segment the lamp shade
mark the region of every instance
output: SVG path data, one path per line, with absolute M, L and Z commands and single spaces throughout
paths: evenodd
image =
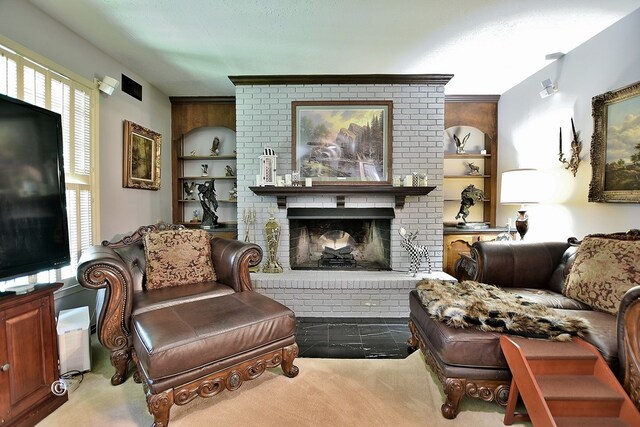
M 540 181 L 537 169 L 519 169 L 502 172 L 501 179 L 500 204 L 529 204 L 538 203 L 540 199 Z

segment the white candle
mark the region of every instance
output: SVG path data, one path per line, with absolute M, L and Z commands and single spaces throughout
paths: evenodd
M 305 178 L 305 186 L 308 187 L 312 187 L 312 178 Z

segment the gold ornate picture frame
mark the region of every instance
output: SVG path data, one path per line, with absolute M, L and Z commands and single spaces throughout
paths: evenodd
M 123 187 L 150 190 L 157 190 L 160 188 L 161 166 L 161 147 L 162 135 L 130 121 L 124 120 Z
M 391 183 L 393 101 L 366 101 L 292 101 L 292 171 L 300 171 L 301 179 L 312 177 L 314 184 L 353 184 L 382 185 Z
M 594 122 L 591 149 L 592 179 L 590 184 L 588 200 L 592 202 L 607 202 L 640 203 L 640 146 L 640 142 L 637 137 L 640 133 L 640 81 L 625 87 L 596 96 L 592 98 L 592 114 Z

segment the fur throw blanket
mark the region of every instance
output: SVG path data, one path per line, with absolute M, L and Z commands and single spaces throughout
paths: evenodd
M 432 318 L 444 322 L 449 326 L 458 328 L 475 327 L 485 331 L 494 331 L 535 338 L 545 338 L 560 341 L 569 341 L 572 335 L 583 335 L 589 328 L 589 322 L 576 316 L 564 316 L 545 306 L 527 301 L 518 295 L 505 291 L 495 286 L 471 281 L 465 281 L 454 284 L 440 280 L 424 279 L 417 283 L 416 288 L 423 304 Z

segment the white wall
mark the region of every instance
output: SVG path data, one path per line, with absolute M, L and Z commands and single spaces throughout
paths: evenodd
M 100 95 L 99 138 L 100 218 L 100 233 L 98 240 L 109 239 L 115 235 L 132 230 L 141 225 L 150 224 L 160 220 L 171 222 L 171 179 L 170 102 L 167 96 L 156 89 L 139 76 L 27 2 L 20 0 L 1 0 L 0 5 L 0 28 L 4 36 L 21 45 L 90 80 L 108 75 L 119 80 L 123 73 L 142 85 L 143 102 L 141 102 L 117 89 L 112 96 Z M 123 122 L 127 119 L 162 134 L 162 157 L 161 190 L 155 191 L 122 188 Z
M 593 123 L 591 115 L 591 97 L 640 81 L 640 13 L 639 9 L 503 94 L 498 105 L 499 126 L 498 130 L 499 152 L 498 171 L 532 167 L 542 171 L 543 202 L 529 207 L 530 228 L 525 240 L 563 240 L 571 236 L 581 238 L 590 233 L 621 231 L 640 227 L 640 204 L 591 203 L 587 201 L 592 172 L 590 161 L 590 152 Z M 562 127 L 565 156 L 571 139 L 570 129 L 572 116 L 583 144 L 578 172 L 575 178 L 558 160 L 559 127 Z M 540 82 L 547 78 L 558 82 L 559 90 L 555 95 L 542 99 L 537 93 L 542 89 Z M 515 206 L 499 206 L 497 210 L 497 224 L 506 224 L 508 218 L 515 218 Z

